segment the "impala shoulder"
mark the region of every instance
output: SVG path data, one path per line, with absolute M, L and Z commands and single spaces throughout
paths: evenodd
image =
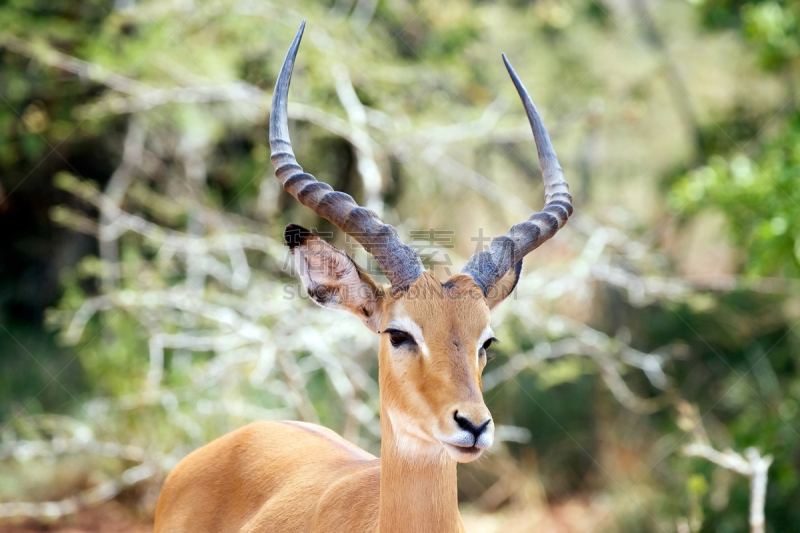
M 380 501 L 380 459 L 375 459 L 371 461 L 351 466 L 343 471 L 338 479 L 330 485 L 320 498 L 315 515 L 313 524 L 313 531 L 337 532 L 341 531 L 352 532 L 374 532 L 378 530 L 378 520 Z
M 281 425 L 285 431 L 294 433 L 300 438 L 309 439 L 319 444 L 329 445 L 336 449 L 349 455 L 354 459 L 365 461 L 370 461 L 376 459 L 375 456 L 348 441 L 332 430 L 316 424 L 296 421 L 279 421 L 266 423 Z

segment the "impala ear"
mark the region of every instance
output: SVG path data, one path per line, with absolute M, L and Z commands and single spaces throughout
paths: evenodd
M 487 291 L 486 300 L 490 309 L 492 309 L 507 298 L 514 290 L 519 280 L 522 267 L 522 260 L 520 260 L 493 286 Z
M 375 332 L 379 330 L 380 322 L 379 318 L 380 300 L 383 290 L 369 275 L 362 271 L 350 257 L 342 251 L 332 246 L 308 230 L 298 225 L 291 224 L 286 227 L 284 235 L 285 242 L 289 247 L 297 269 L 307 293 L 318 304 L 327 308 L 346 310 L 362 319 L 366 326 Z

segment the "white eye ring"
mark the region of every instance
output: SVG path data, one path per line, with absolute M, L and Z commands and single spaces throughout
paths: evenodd
M 383 331 L 391 335 L 393 331 L 402 334 L 408 335 L 408 340 L 397 344 L 393 343 L 393 347 L 398 348 L 406 342 L 411 342 L 407 346 L 412 348 L 412 345 L 417 346 L 423 355 L 429 356 L 429 352 L 424 339 L 422 328 L 410 318 L 406 316 L 404 317 L 396 317 L 390 320 Z
M 390 328 L 388 328 L 383 332 L 389 334 L 391 343 L 393 347 L 398 347 L 405 344 L 412 345 L 416 345 L 414 338 L 411 334 L 401 330 Z

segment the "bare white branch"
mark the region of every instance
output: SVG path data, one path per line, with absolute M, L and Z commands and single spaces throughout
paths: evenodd
M 377 150 L 367 130 L 367 113 L 354 88 L 347 69 L 344 65 L 336 65 L 333 69 L 338 97 L 347 114 L 352 129 L 350 137 L 357 154 L 357 166 L 363 182 L 365 193 L 366 207 L 373 210 L 381 217 L 383 210 L 383 203 L 381 198 L 382 178 L 376 155 Z

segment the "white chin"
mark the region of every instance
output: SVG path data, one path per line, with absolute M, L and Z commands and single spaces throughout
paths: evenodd
M 454 460 L 461 463 L 469 463 L 479 458 L 483 454 L 483 449 L 475 447 L 466 447 L 458 446 L 446 443 L 442 443 L 445 449 L 451 457 Z

